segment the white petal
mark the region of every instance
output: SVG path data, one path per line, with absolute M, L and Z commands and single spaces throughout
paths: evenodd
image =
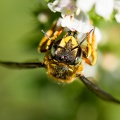
M 93 26 L 87 23 L 81 22 L 81 25 L 78 26 L 77 31 L 83 33 L 91 32 L 89 31 L 92 30 L 93 28 Z
M 105 19 L 109 19 L 109 18 L 113 11 L 114 5 L 114 1 L 112 0 L 97 0 L 95 7 L 95 10 L 97 14 L 105 18 Z
M 114 4 L 114 8 L 119 12 L 120 12 L 120 0 L 115 0 Z
M 84 13 L 82 12 L 79 13 L 79 14 L 72 16 L 68 15 L 64 17 L 63 17 L 61 25 L 63 26 L 61 27 L 66 27 L 72 31 L 76 31 L 80 33 L 84 33 L 89 32 L 92 28 L 93 30 L 93 26 L 91 25 L 90 25 L 88 16 Z
M 73 6 L 75 5 L 75 1 L 73 0 L 58 0 L 60 1 L 59 4 L 61 7 L 66 7 L 70 5 Z
M 95 27 L 95 33 L 97 45 L 102 39 L 102 35 L 99 29 L 100 28 Z
M 63 1 L 62 3 L 63 0 L 56 0 L 53 2 L 49 2 L 48 5 L 49 9 L 53 12 L 57 12 L 56 11 L 60 12 L 63 5 Z
M 49 8 L 52 12 L 56 12 L 56 10 L 53 5 L 53 3 L 48 3 L 48 6 Z
M 58 11 L 56 12 L 61 12 L 62 15 L 69 15 L 73 14 L 76 10 L 77 8 L 74 0 L 56 0 L 52 3 L 53 2 L 48 3 L 48 7 L 49 7 L 51 11 L 55 12 Z
M 93 77 L 93 80 L 96 76 L 97 72 L 97 65 L 93 66 L 87 65 L 89 64 L 84 64 L 83 74 L 87 77 Z
M 77 9 L 76 13 L 74 17 L 76 18 L 74 19 L 77 19 L 83 22 L 88 23 L 89 23 L 89 16 L 85 13 L 81 11 L 78 12 L 79 9 Z
M 78 8 L 79 8 L 83 11 L 86 12 L 90 11 L 95 3 L 96 0 L 77 0 L 76 4 Z
M 120 23 L 120 13 L 116 13 L 118 14 L 115 14 L 115 18 L 118 23 Z
M 66 27 L 72 31 L 77 31 L 81 33 L 85 33 L 91 31 L 89 30 L 93 29 L 93 26 L 88 23 L 86 23 L 81 20 L 75 19 L 76 18 L 71 18 L 71 16 L 66 16 L 66 17 L 62 19 L 61 27 L 62 25 L 62 27 Z

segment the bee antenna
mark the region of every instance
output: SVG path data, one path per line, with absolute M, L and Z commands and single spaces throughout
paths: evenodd
M 80 43 L 80 46 L 85 40 L 92 31 L 94 32 L 94 29 L 96 28 L 92 29 L 91 29 L 89 33 L 87 33 Z
M 44 30 L 41 30 L 42 34 L 43 33 L 49 40 L 50 38 L 46 33 Z

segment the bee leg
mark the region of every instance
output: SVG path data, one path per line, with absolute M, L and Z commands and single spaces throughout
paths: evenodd
M 88 34 L 89 34 L 87 38 L 87 52 L 85 53 L 87 53 L 84 57 L 86 63 L 88 63 L 88 64 L 93 66 L 94 65 L 95 65 L 97 58 L 97 52 L 96 51 L 97 47 L 96 40 L 94 32 L 94 28 L 91 34 L 91 37 L 89 32 Z M 92 58 L 90 61 L 90 56 Z
M 42 62 L 29 62 L 31 63 L 27 62 L 23 62 L 25 63 L 21 62 L 22 63 L 17 62 L 10 62 L 4 61 L 0 61 L 0 65 L 4 67 L 15 69 L 25 69 L 38 68 L 44 67 L 45 69 L 46 65 Z
M 45 46 L 49 39 L 53 34 L 53 32 L 54 32 L 56 27 L 57 21 L 55 21 L 50 29 L 50 30 L 47 31 L 46 34 L 42 39 L 39 44 L 38 50 L 39 52 L 42 51 L 40 52 L 45 51 L 42 49 L 46 49 L 41 47 L 45 47 Z M 47 36 L 46 37 L 46 35 L 47 35 Z M 48 36 L 49 36 L 49 37 L 48 38 Z
M 94 65 L 96 64 L 97 58 L 97 50 L 96 52 L 97 48 L 96 37 L 94 32 L 95 28 L 92 33 L 92 44 L 91 42 L 92 53 L 91 54 L 92 60 L 91 64 Z
M 46 50 L 49 50 L 50 49 L 52 44 L 61 33 L 62 33 L 63 29 L 61 26 L 57 31 L 55 31 L 53 35 L 48 41 L 46 44 Z
M 51 45 L 56 38 L 60 35 L 63 29 L 61 26 L 57 31 L 56 29 L 57 25 L 56 27 L 57 21 L 55 21 L 50 29 L 51 30 L 49 30 L 45 33 L 45 37 L 43 37 L 39 44 L 38 51 L 41 52 L 45 52 L 49 50 L 51 46 Z
M 108 93 L 104 91 L 90 81 L 83 75 L 79 74 L 77 74 L 77 77 L 81 79 L 81 80 L 88 89 L 100 98 L 105 100 L 109 101 L 120 104 L 120 100 L 118 100 Z

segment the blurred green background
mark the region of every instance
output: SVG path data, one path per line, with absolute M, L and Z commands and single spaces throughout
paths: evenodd
M 120 105 L 108 102 L 101 100 L 94 95 L 89 91 L 84 86 L 79 80 L 77 80 L 70 84 L 64 85 L 60 85 L 52 81 L 46 74 L 46 70 L 42 68 L 43 69 L 21 70 L 13 70 L 0 67 L 0 120 L 89 120 L 120 120 Z M 43 35 L 40 30 L 43 29 L 46 31 L 51 26 L 52 22 L 59 14 L 55 14 L 50 11 L 47 7 L 47 3 L 45 1 L 35 0 L 10 0 L 12 1 L 4 0 L 0 0 L 0 60 L 13 61 L 19 61 L 17 62 L 26 61 L 33 61 L 38 59 L 42 61 L 45 54 L 39 54 L 37 51 L 38 44 Z M 113 21 L 106 22 L 102 20 L 97 19 L 95 22 L 100 29 L 103 36 L 102 40 L 99 44 L 98 48 L 99 58 L 96 72 L 97 72 L 96 78 L 99 82 L 99 86 L 110 93 L 114 96 L 120 99 L 120 36 L 120 24 Z M 38 20 L 38 14 L 39 15 L 40 23 Z M 44 21 L 42 20 L 44 17 Z

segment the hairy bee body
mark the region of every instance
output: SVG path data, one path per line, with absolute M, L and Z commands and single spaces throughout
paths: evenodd
M 66 83 L 72 82 L 76 77 L 76 74 L 81 72 L 82 70 L 82 63 L 81 59 L 82 55 L 81 47 L 80 47 L 76 36 L 74 36 L 78 33 L 70 31 L 61 39 L 53 43 L 53 44 L 50 51 L 48 51 L 44 60 L 45 64 L 46 64 L 47 70 L 48 75 L 50 76 L 59 82 Z
M 96 43 L 94 35 L 94 29 L 93 29 L 87 33 L 84 34 L 83 38 L 82 38 L 78 40 L 78 32 L 76 31 L 68 31 L 65 35 L 61 34 L 64 30 L 65 29 L 61 27 L 56 30 L 55 28 L 56 24 L 53 24 L 52 28 L 45 33 L 42 29 L 42 31 L 45 35 L 41 41 L 40 42 L 38 49 L 39 52 L 46 52 L 46 55 L 44 60 L 45 66 L 46 66 L 48 75 L 52 77 L 55 81 L 67 83 L 71 82 L 76 78 L 77 74 L 82 74 L 83 66 L 83 62 L 85 62 L 90 65 L 94 65 L 96 62 L 96 52 L 95 43 Z M 86 44 L 84 44 L 83 46 L 84 40 Z

